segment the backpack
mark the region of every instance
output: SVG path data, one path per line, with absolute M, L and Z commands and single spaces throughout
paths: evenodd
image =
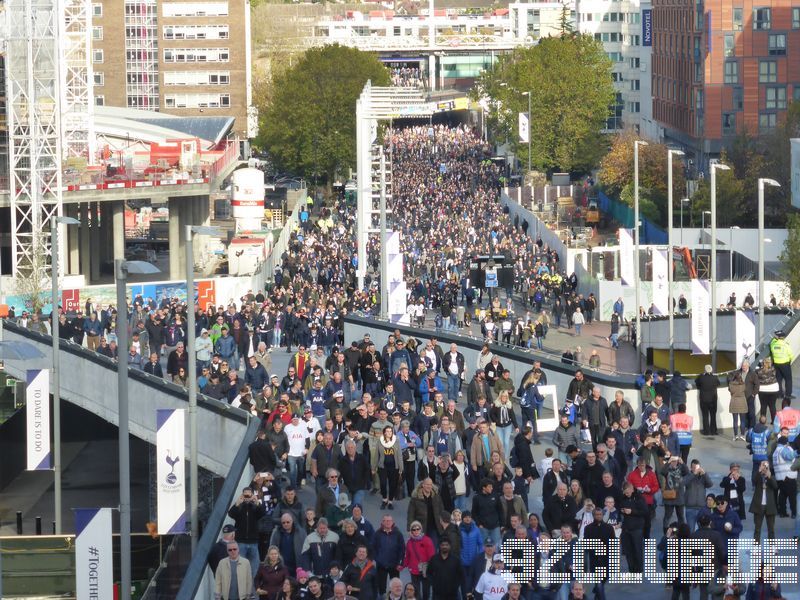
M 513 468 L 520 466 L 519 459 L 516 446 L 514 446 L 511 450 L 509 457 L 509 465 Z

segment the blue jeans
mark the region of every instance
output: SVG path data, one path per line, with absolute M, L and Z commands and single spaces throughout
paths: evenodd
M 363 509 L 364 503 L 363 505 L 363 500 L 366 494 L 366 491 L 362 489 L 363 490 L 358 490 L 352 493 L 352 501 L 351 499 L 352 504 L 359 504 Z
M 509 425 L 502 427 L 496 427 L 496 432 L 500 439 L 502 443 L 505 455 L 505 457 L 509 456 L 511 448 L 510 447 L 511 439 L 513 432 L 513 425 Z
M 732 413 L 733 432 L 735 436 L 741 435 L 745 434 L 747 415 L 746 413 Z
M 542 350 L 543 350 L 543 338 L 541 337 L 536 337 L 536 339 L 537 349 Z
M 618 333 L 612 333 L 610 337 L 611 345 L 612 348 L 619 348 L 618 335 Z
M 295 457 L 291 455 L 287 457 L 290 482 L 295 486 L 299 488 L 301 479 L 303 479 L 305 472 L 305 456 Z
M 452 400 L 457 401 L 460 382 L 460 376 L 451 374 L 448 373 L 447 377 L 448 391 L 448 400 Z
M 478 527 L 481 533 L 481 537 L 485 539 L 487 537 L 492 539 L 498 547 L 502 538 L 501 539 L 500 527 L 489 529 L 482 527 Z
M 250 563 L 251 570 L 253 579 L 260 565 L 260 560 L 258 547 L 258 543 L 248 543 L 238 542 L 240 556 L 247 559 Z
M 696 528 L 696 523 L 700 508 L 692 507 L 685 507 L 685 518 L 686 522 L 689 526 L 691 531 L 694 532 Z
M 574 324 L 576 335 L 579 336 L 581 335 L 582 324 Z
M 454 500 L 454 504 L 457 509 L 462 511 L 469 510 L 469 506 L 468 499 L 466 495 L 457 495 Z

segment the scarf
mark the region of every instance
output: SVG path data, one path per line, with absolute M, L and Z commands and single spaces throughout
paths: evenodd
M 395 444 L 397 440 L 398 439 L 394 436 L 392 437 L 390 441 L 386 441 L 383 435 L 380 439 L 381 445 L 385 448 L 392 448 Z

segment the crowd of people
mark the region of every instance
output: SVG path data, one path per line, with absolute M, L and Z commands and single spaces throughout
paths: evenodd
M 419 88 L 423 88 L 425 84 L 419 67 L 414 67 L 403 65 L 390 68 L 390 74 L 392 86 L 396 87 Z
M 394 334 L 380 347 L 367 335 L 348 344 L 343 335 L 343 317 L 350 312 L 372 313 L 378 303 L 375 265 L 368 265 L 367 289 L 357 289 L 354 208 L 344 196 L 311 208 L 303 226 L 294 232 L 269 290 L 248 291 L 238 302 L 196 311 L 198 385 L 203 393 L 250 412 L 262 424 L 248 451 L 254 476 L 228 511 L 229 521 L 208 557 L 219 599 L 318 600 L 471 600 L 605 598 L 605 583 L 585 587 L 577 580 L 552 586 L 537 579 L 510 585 L 504 577 L 504 545 L 512 539 L 529 540 L 543 557 L 557 538 L 573 547 L 576 539 L 620 540 L 626 570 L 643 571 L 643 540 L 653 535 L 664 549 L 669 538 L 704 538 L 714 543 L 717 578 L 700 590 L 717 598 L 780 598 L 780 588 L 762 579 L 744 587 L 726 577 L 725 542 L 742 534 L 742 521 L 752 515 L 756 539 L 775 536 L 776 518 L 796 517 L 798 410 L 791 407 L 791 388 L 767 364 L 751 371 L 745 366 L 729 383 L 741 421 L 733 435 L 746 438 L 753 463 L 749 478 L 735 460 L 721 481 L 712 481 L 700 458 L 692 455 L 692 421 L 686 410 L 687 381 L 678 374 L 644 373 L 637 403 L 618 390 L 610 400 L 580 367 L 559 402 L 558 428 L 547 438 L 538 428 L 549 373 L 536 361 L 518 382 L 487 343 L 472 365 L 456 344 L 444 349 L 435 337 Z M 576 280 L 561 271 L 557 253 L 528 235 L 527 224 L 510 219 L 499 203 L 500 174 L 487 145 L 467 127 L 425 126 L 389 131 L 387 141 L 393 152 L 393 227 L 401 231 L 410 306 L 439 314 L 443 325 L 467 319 L 476 301 L 486 340 L 540 347 L 549 327 L 578 327 L 595 319 L 596 299 L 576 294 Z M 128 362 L 184 385 L 188 366 L 185 301 L 134 297 L 125 318 L 131 332 Z M 60 335 L 114 358 L 117 314 L 113 307 L 87 307 L 73 318 L 60 314 Z M 486 302 L 468 282 L 468 261 L 472 254 L 505 255 L 516 271 L 504 307 L 498 294 Z M 715 435 L 718 380 L 709 371 L 696 379 L 705 435 Z M 509 300 L 516 290 L 536 315 L 510 320 Z M 286 372 L 275 373 L 272 360 L 279 349 L 291 355 Z M 679 575 L 672 583 L 673 598 L 688 598 L 689 586 Z M 572 574 L 571 549 L 554 568 Z M 605 557 L 591 553 L 588 563 L 603 567 Z M 749 507 L 743 494 L 752 489 Z

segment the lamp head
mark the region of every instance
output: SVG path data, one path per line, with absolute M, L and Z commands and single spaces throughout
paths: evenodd
M 80 225 L 80 221 L 72 217 L 61 216 L 57 216 L 54 218 L 54 222 L 59 224 L 66 225 Z
M 773 179 L 765 178 L 760 178 L 758 182 L 764 184 L 762 185 L 767 185 L 775 187 L 781 187 L 780 183 Z
M 682 151 L 677 149 L 671 149 L 670 148 L 669 153 L 676 156 L 683 156 L 686 154 Z
M 723 163 L 714 163 L 712 166 L 712 172 L 715 170 L 730 170 L 730 166 L 727 165 Z

